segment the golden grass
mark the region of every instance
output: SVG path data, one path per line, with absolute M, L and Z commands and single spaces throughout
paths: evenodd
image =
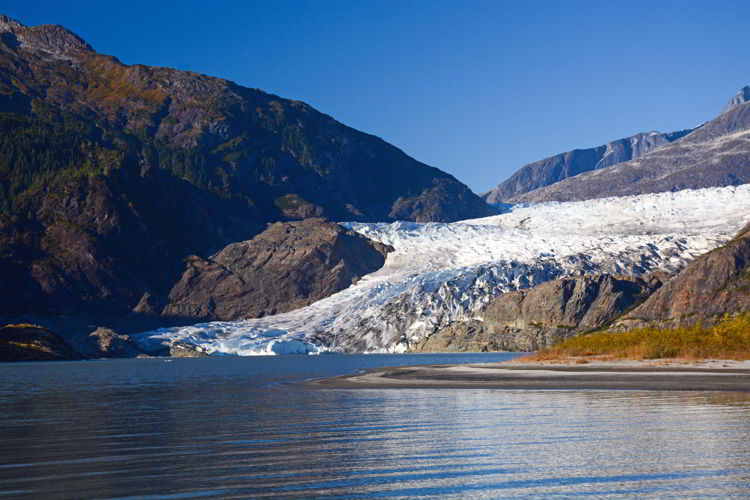
M 39 326 L 34 324 L 26 323 L 19 323 L 17 324 L 8 324 L 0 326 L 0 328 L 17 328 L 21 329 L 24 328 L 43 328 Z
M 559 344 L 542 349 L 536 353 L 521 359 L 525 361 L 552 361 L 570 358 L 583 358 L 645 360 L 650 359 L 673 358 L 688 360 L 723 359 L 742 360 L 750 359 L 750 314 L 743 314 L 733 318 L 725 317 L 720 323 L 708 328 L 701 328 L 700 324 L 690 328 L 664 329 L 652 327 L 642 328 L 620 333 L 599 332 L 571 338 Z
M 37 351 L 46 353 L 50 353 L 52 352 L 49 347 L 37 343 L 31 342 L 22 342 L 10 341 L 9 343 L 10 345 L 20 349 L 27 350 Z

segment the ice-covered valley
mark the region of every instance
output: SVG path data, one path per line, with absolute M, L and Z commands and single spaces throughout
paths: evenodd
M 656 270 L 677 271 L 691 259 L 727 241 L 750 220 L 750 184 L 736 187 L 714 188 L 564 203 L 546 203 L 520 207 L 502 215 L 453 223 L 344 223 L 346 227 L 370 238 L 394 246 L 383 267 L 343 291 L 298 310 L 263 318 L 226 322 L 211 322 L 186 327 L 166 328 L 136 335 L 137 341 L 150 350 L 161 344 L 185 343 L 209 353 L 242 355 L 325 352 L 403 352 L 412 343 L 457 320 L 479 317 L 482 306 L 498 294 L 566 276 L 604 272 L 637 275 Z

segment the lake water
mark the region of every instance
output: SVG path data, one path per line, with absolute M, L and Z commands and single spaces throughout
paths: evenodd
M 439 498 L 672 497 L 746 497 L 750 492 L 750 394 L 613 391 L 550 391 L 369 389 L 365 390 L 311 389 L 296 382 L 350 372 L 368 367 L 412 364 L 499 361 L 513 356 L 506 354 L 299 356 L 237 358 L 145 359 L 0 365 L 0 498 L 201 498 L 205 497 L 272 498 Z

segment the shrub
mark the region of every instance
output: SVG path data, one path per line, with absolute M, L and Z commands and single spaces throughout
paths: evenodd
M 559 344 L 545 348 L 526 358 L 533 360 L 549 360 L 570 357 L 593 356 L 604 356 L 617 359 L 642 359 L 681 358 L 694 360 L 711 358 L 741 360 L 750 358 L 750 314 L 742 314 L 732 318 L 726 316 L 718 324 L 704 329 L 699 323 L 692 327 L 681 327 L 674 329 L 665 329 L 653 327 L 641 328 L 621 333 L 597 332 L 571 338 Z

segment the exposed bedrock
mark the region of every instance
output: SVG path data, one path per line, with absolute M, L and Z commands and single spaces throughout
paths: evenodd
M 641 301 L 660 286 L 667 275 L 663 273 L 653 273 L 644 278 L 605 274 L 558 279 L 544 283 L 533 288 L 507 292 L 495 298 L 472 320 L 453 323 L 411 346 L 412 351 L 464 351 L 535 350 L 576 334 L 604 326 Z
M 650 297 L 641 305 L 626 315 L 614 325 L 618 329 L 630 328 L 649 324 L 658 324 L 662 326 L 693 325 L 699 321 L 704 324 L 715 321 L 725 315 L 750 311 L 750 224 L 738 233 L 732 241 L 699 257 L 692 262 L 678 275 Z
M 205 259 L 195 256 L 188 259 L 187 268 L 178 283 L 172 288 L 162 315 L 201 320 L 230 320 L 242 318 L 260 317 L 303 307 L 348 287 L 359 278 L 382 267 L 390 247 L 373 241 L 333 223 L 320 219 L 308 219 L 303 221 L 273 224 L 265 231 L 251 240 L 231 244 L 209 259 Z

